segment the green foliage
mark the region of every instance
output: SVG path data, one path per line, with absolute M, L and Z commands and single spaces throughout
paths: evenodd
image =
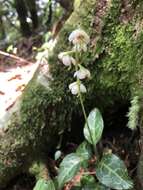
M 45 172 L 45 164 L 44 164 L 40 162 L 34 162 L 32 166 L 31 168 L 30 166 L 29 172 L 36 177 L 36 180 L 40 179 L 44 174 Z
M 38 182 L 37 183 L 34 190 L 47 190 L 45 189 L 41 189 L 42 187 L 46 188 L 48 184 L 48 188 L 52 190 L 59 190 L 63 188 L 65 184 L 69 182 L 70 182 L 74 177 L 76 181 L 76 177 L 80 176 L 80 181 L 77 185 L 76 182 L 73 187 L 72 185 L 72 190 L 91 190 L 95 189 L 100 190 L 110 190 L 110 188 L 121 190 L 130 189 L 133 187 L 133 183 L 128 174 L 126 167 L 124 163 L 120 158 L 113 154 L 111 153 L 105 154 L 104 153 L 102 159 L 98 158 L 98 159 L 95 163 L 94 161 L 94 166 L 92 171 L 91 173 L 89 169 L 91 159 L 96 156 L 95 153 L 92 152 L 90 142 L 85 141 L 81 144 L 80 144 L 75 153 L 72 153 L 66 156 L 65 157 L 60 164 L 60 165 L 56 182 L 59 185 L 55 184 L 53 184 L 54 182 L 50 180 L 49 182 L 42 181 Z M 96 124 L 99 128 L 99 126 L 103 129 L 103 120 L 101 115 L 98 109 L 94 109 L 89 115 L 88 120 L 90 123 L 90 125 L 96 129 Z M 100 140 L 102 134 L 102 130 L 99 135 L 93 137 L 96 142 Z M 86 130 L 92 130 L 94 129 L 90 128 Z M 94 148 L 94 144 L 91 143 Z M 93 130 L 93 132 L 91 134 L 95 132 Z
M 89 184 L 84 186 L 79 190 L 94 190 L 92 189 L 97 190 L 110 190 L 110 189 L 100 184 L 100 185 L 95 183 L 93 184 Z
M 65 183 L 70 181 L 77 173 L 79 170 L 81 166 L 82 159 L 74 153 L 70 153 L 72 154 L 67 155 L 63 160 L 60 165 L 59 173 L 58 178 L 58 183 L 59 185 L 58 184 L 59 189 L 61 189 Z
M 88 142 L 85 141 L 81 144 L 80 144 L 76 151 L 76 154 L 84 160 L 89 160 L 92 154 L 92 151 L 90 145 L 89 146 Z
M 49 180 L 39 179 L 36 184 L 33 190 L 55 190 L 55 188 L 54 184 L 52 180 Z
M 104 189 L 114 188 L 119 190 L 130 189 L 133 187 L 133 183 L 128 175 L 125 165 L 122 160 L 115 155 L 110 153 L 103 155 L 102 159 L 98 161 L 96 165 L 95 174 L 97 178 L 101 184 L 97 184 L 95 180 L 92 175 L 88 174 L 86 178 L 82 178 L 81 183 L 82 190 L 85 189 Z M 69 154 L 69 155 L 65 157 L 60 166 L 60 168 L 58 178 L 59 185 L 60 189 L 65 183 L 70 181 L 74 176 L 78 174 L 79 170 L 80 167 L 84 168 L 85 165 L 87 169 L 88 172 L 88 164 L 84 165 L 83 164 L 83 160 L 86 160 L 86 163 L 92 158 L 93 154 L 90 150 L 90 148 L 88 144 L 88 142 L 83 142 L 78 148 L 76 152 L 76 153 Z M 89 125 L 90 125 L 96 130 L 96 128 L 100 127 L 102 129 L 99 135 L 94 136 L 94 138 L 95 142 L 99 141 L 101 137 L 103 129 L 103 122 L 102 117 L 98 109 L 94 109 L 89 115 L 88 119 Z M 94 132 L 92 128 L 87 128 L 87 130 L 91 130 L 93 132 L 90 134 L 95 134 L 95 131 Z M 96 144 L 92 144 L 90 140 L 89 143 L 90 143 L 94 146 Z M 96 132 L 98 135 L 98 130 Z M 88 148 L 89 150 L 86 149 Z M 106 187 L 103 186 L 105 185 Z
M 95 146 L 100 139 L 103 131 L 104 123 L 103 125 L 103 120 L 101 114 L 98 109 L 95 108 L 95 109 L 91 111 L 87 119 L 87 121 L 84 128 L 84 135 L 87 141 L 93 145 Z
M 133 186 L 133 184 L 130 178 L 129 178 L 127 170 L 123 161 L 120 160 L 116 155 L 112 154 L 106 154 L 108 155 L 104 155 L 101 160 L 98 164 L 96 168 L 96 175 L 99 181 L 103 184 L 111 188 L 120 190 L 131 189 Z
M 92 189 L 97 190 L 111 190 L 109 188 L 104 186 L 100 184 L 95 184 L 97 183 L 93 184 L 89 185 L 90 184 L 83 186 L 84 187 L 80 190 L 94 190 Z
M 133 98 L 131 102 L 131 106 L 127 115 L 129 120 L 127 126 L 131 129 L 133 130 L 136 129 L 137 125 L 138 125 L 139 113 L 140 107 L 139 102 L 139 98 L 140 97 L 137 96 L 133 97 Z
M 84 190 L 94 190 L 92 189 L 97 190 L 111 190 L 107 187 L 106 187 L 100 183 L 96 183 L 98 182 L 96 181 L 94 176 L 90 175 L 86 175 L 82 177 L 81 182 L 81 187 L 82 185 L 81 189 Z

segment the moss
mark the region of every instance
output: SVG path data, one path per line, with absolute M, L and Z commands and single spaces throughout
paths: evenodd
M 34 162 L 32 166 L 31 168 L 30 166 L 29 172 L 36 177 L 36 181 L 38 181 L 38 179 L 44 178 L 45 179 L 50 178 L 48 174 L 48 168 L 47 170 L 46 165 L 40 162 Z
M 103 108 L 110 106 L 108 105 L 113 105 L 117 101 L 125 102 L 130 100 L 131 96 L 134 96 L 135 92 L 139 91 L 138 78 L 135 74 L 140 72 L 142 59 L 141 58 L 142 48 L 142 34 L 139 35 L 137 39 L 134 38 L 135 28 L 136 21 L 125 24 L 120 21 L 120 18 L 122 6 L 122 2 L 119 0 L 113 0 L 107 14 L 105 15 L 104 22 L 104 26 L 99 40 L 96 45 L 96 49 L 90 46 L 88 52 L 83 56 L 82 63 L 86 66 L 91 70 L 92 74 L 92 80 L 86 83 L 89 87 L 88 91 L 88 95 L 86 99 L 88 104 L 94 105 Z M 67 39 L 70 32 L 74 29 L 80 26 L 82 28 L 90 34 L 90 36 L 94 36 L 95 34 L 94 28 L 90 27 L 93 21 L 96 7 L 95 5 L 95 1 L 87 1 L 87 4 L 85 3 L 78 4 L 81 11 L 80 14 L 75 11 L 64 27 L 60 34 L 59 40 L 57 45 L 54 51 L 55 56 L 50 59 L 51 67 L 51 71 L 54 77 L 54 81 L 52 85 L 54 84 L 56 89 L 58 87 L 62 92 L 65 99 L 67 95 L 71 103 L 71 104 L 75 104 L 74 100 L 67 91 L 68 87 L 68 84 L 72 82 L 73 71 L 71 69 L 71 73 L 61 66 L 57 59 L 58 52 L 69 50 L 71 48 Z M 97 55 L 99 56 L 97 59 Z
M 95 49 L 95 54 L 98 50 L 99 58 L 95 60 L 97 61 L 93 61 L 95 65 L 91 67 L 94 72 L 93 75 L 93 87 L 90 92 L 95 92 L 95 97 L 97 93 L 98 100 L 96 100 L 102 104 L 101 108 L 102 107 L 108 106 L 113 103 L 117 100 L 123 102 L 130 100 L 130 97 L 139 91 L 140 87 L 138 84 L 139 71 L 142 70 L 142 61 L 140 57 L 141 56 L 143 47 L 142 42 L 142 34 L 139 35 L 137 39 L 134 38 L 135 28 L 135 22 L 124 24 L 119 20 L 121 12 L 121 4 L 119 0 L 113 0 L 112 5 L 110 11 L 105 20 L 104 29 L 103 27 L 102 37 L 100 41 L 100 50 Z
M 41 84 L 36 79 L 39 74 L 39 72 L 33 79 L 28 86 L 24 94 L 23 93 L 21 108 L 21 120 L 20 125 L 23 127 L 20 127 L 20 133 L 24 133 L 24 140 L 27 136 L 29 141 L 35 140 L 34 141 L 34 143 L 37 150 L 44 142 L 43 138 L 47 133 L 47 142 L 49 138 L 50 140 L 56 133 L 56 137 L 67 125 L 66 122 L 64 124 L 65 118 L 65 114 L 66 116 L 68 112 L 69 111 L 65 109 L 65 106 L 62 107 L 63 103 L 66 103 L 62 99 L 62 95 L 63 93 L 60 85 L 59 88 L 54 88 L 54 85 L 52 88 L 47 88 L 45 87 Z

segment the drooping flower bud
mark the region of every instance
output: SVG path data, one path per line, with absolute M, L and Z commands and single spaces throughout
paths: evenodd
M 86 93 L 87 91 L 85 86 L 81 83 L 80 82 L 80 87 L 78 87 L 78 83 L 76 82 L 74 82 L 70 84 L 69 87 L 70 90 L 73 95 L 77 95 L 79 93 L 79 89 L 81 93 Z
M 75 64 L 76 61 L 75 60 L 72 56 L 70 56 L 64 52 L 63 52 L 59 54 L 58 57 L 62 62 L 65 66 L 72 66 L 70 65 Z
M 92 77 L 91 76 L 90 71 L 82 66 L 80 64 L 80 69 L 74 73 L 74 77 L 78 77 L 77 78 L 82 80 L 83 79 Z

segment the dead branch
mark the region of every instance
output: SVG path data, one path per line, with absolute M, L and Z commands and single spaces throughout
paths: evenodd
M 15 59 L 15 60 L 29 64 L 33 64 L 33 63 L 25 59 L 12 54 L 10 54 L 6 52 L 0 50 L 0 55 L 13 59 Z

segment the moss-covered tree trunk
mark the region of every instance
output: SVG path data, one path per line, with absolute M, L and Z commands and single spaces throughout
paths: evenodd
M 73 71 L 71 68 L 71 75 L 58 60 L 57 56 L 59 52 L 69 49 L 67 38 L 71 31 L 80 26 L 90 35 L 91 39 L 88 50 L 82 58 L 82 62 L 91 70 L 92 76 L 92 80 L 87 82 L 88 92 L 85 101 L 87 112 L 94 107 L 98 107 L 104 112 L 108 111 L 109 107 L 115 108 L 119 104 L 123 104 L 130 101 L 135 96 L 139 96 L 139 99 L 142 100 L 142 64 L 143 60 L 142 51 L 143 53 L 142 11 L 141 7 L 136 5 L 140 3 L 138 0 L 135 5 L 131 0 L 126 1 L 118 0 L 106 1 L 108 0 L 75 0 L 75 9 L 71 16 L 65 24 L 59 35 L 58 40 L 53 52 L 53 55 L 49 57 L 49 71 L 45 72 L 39 67 L 33 78 L 28 85 L 18 103 L 5 127 L 0 139 L 0 187 L 5 186 L 9 180 L 31 165 L 32 161 L 37 159 L 41 159 L 43 152 L 49 152 L 55 145 L 58 141 L 59 134 L 67 127 L 70 127 L 70 122 L 73 112 L 78 112 L 79 104 L 76 97 L 72 97 L 68 90 L 68 86 L 73 80 Z M 139 172 L 139 179 L 143 180 L 142 172 Z M 141 164 L 139 164 L 140 171 L 143 169 Z M 142 154 L 140 158 L 142 164 Z M 141 100 L 139 104 L 143 104 Z

